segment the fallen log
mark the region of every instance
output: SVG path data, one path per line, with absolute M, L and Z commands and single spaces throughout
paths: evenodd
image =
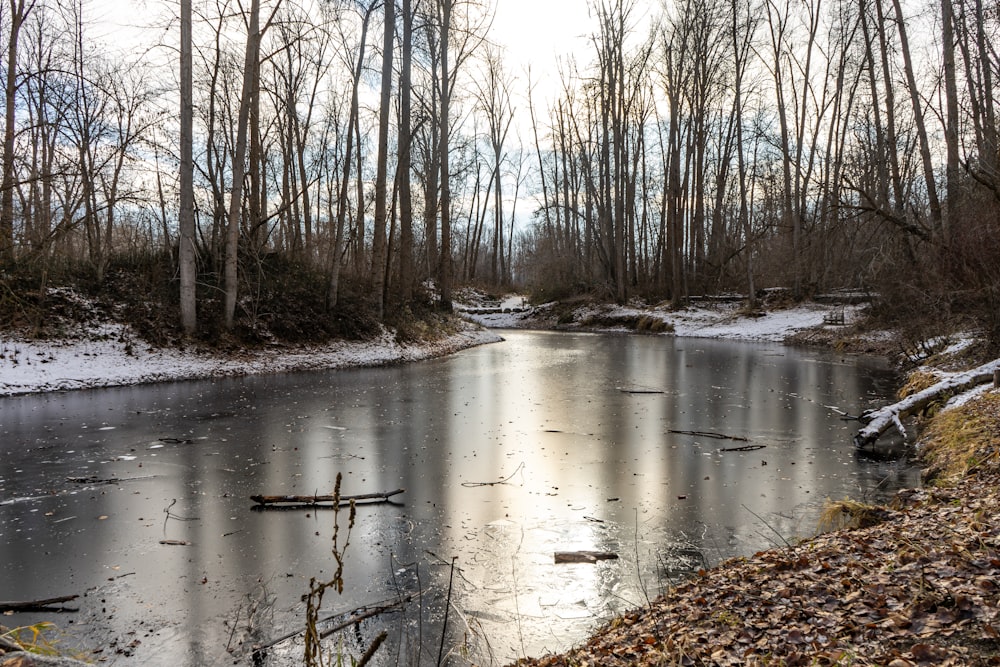
M 935 401 L 945 400 L 975 387 L 992 381 L 995 372 L 1000 369 L 1000 358 L 974 369 L 948 377 L 921 391 L 915 393 L 893 404 L 868 413 L 861 417 L 867 424 L 858 430 L 853 440 L 856 447 L 861 448 L 873 446 L 881 435 L 893 425 L 904 438 L 909 438 L 901 418 L 917 413 Z
M 556 564 L 565 563 L 595 563 L 600 560 L 613 560 L 618 559 L 618 554 L 611 552 L 583 551 L 577 551 L 573 552 L 554 552 L 554 561 Z
M 36 600 L 24 601 L 0 601 L 0 612 L 20 612 L 43 611 L 78 611 L 74 609 L 57 606 L 77 599 L 79 595 L 69 595 L 59 597 Z
M 352 495 L 253 495 L 249 498 L 259 505 L 278 505 L 287 504 L 308 506 L 339 502 L 340 506 L 348 505 L 352 502 L 367 504 L 386 502 L 392 497 L 403 493 L 405 489 L 399 489 L 387 492 Z

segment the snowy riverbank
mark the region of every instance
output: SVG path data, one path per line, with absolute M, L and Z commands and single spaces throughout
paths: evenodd
M 374 340 L 359 342 L 340 341 L 322 346 L 284 346 L 230 353 L 193 347 L 185 349 L 151 347 L 127 326 L 107 323 L 66 340 L 34 340 L 0 335 L 0 396 L 179 380 L 391 364 L 433 358 L 473 346 L 501 341 L 499 334 L 479 328 L 553 328 L 557 324 L 546 306 L 519 313 L 480 315 L 462 314 L 470 322 L 461 330 L 436 341 L 402 344 L 387 330 Z M 729 303 L 713 306 L 673 310 L 591 305 L 574 313 L 576 320 L 604 323 L 586 327 L 591 330 L 628 331 L 626 327 L 616 326 L 614 321 L 643 316 L 661 319 L 674 335 L 757 341 L 782 341 L 794 333 L 824 326 L 824 319 L 832 307 L 810 304 L 748 316 Z M 856 316 L 857 308 L 850 305 L 845 312 L 848 323 Z
M 722 302 L 707 306 L 692 306 L 676 310 L 665 307 L 652 307 L 644 308 L 606 304 L 586 304 L 560 316 L 555 313 L 555 304 L 546 304 L 538 307 L 519 311 L 516 305 L 509 300 L 500 304 L 499 309 L 507 312 L 485 313 L 470 311 L 462 316 L 489 328 L 549 328 L 628 332 L 633 331 L 626 323 L 645 317 L 663 324 L 655 330 L 672 333 L 677 336 L 753 341 L 782 342 L 797 333 L 818 328 L 843 329 L 843 326 L 829 326 L 825 324 L 832 314 L 844 314 L 844 323 L 849 324 L 860 318 L 862 305 L 834 306 L 815 303 L 805 303 L 789 308 L 755 311 L 752 315 L 746 312 L 744 304 Z
M 462 330 L 435 341 L 401 345 L 388 330 L 374 340 L 359 342 L 340 341 L 323 346 L 277 347 L 229 354 L 201 349 L 154 348 L 144 343 L 127 326 L 107 324 L 79 339 L 50 341 L 27 340 L 0 336 L 0 396 L 31 393 L 128 385 L 152 382 L 297 371 L 384 365 L 439 357 L 462 349 L 502 340 L 498 335 L 470 324 Z

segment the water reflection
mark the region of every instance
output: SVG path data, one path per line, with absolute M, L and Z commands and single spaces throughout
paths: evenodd
M 58 618 L 82 643 L 103 643 L 108 664 L 208 665 L 247 660 L 247 645 L 300 627 L 309 577 L 331 578 L 333 511 L 252 512 L 248 495 L 327 493 L 342 473 L 344 494 L 406 488 L 402 504 L 360 508 L 346 556 L 345 593 L 325 598 L 331 614 L 408 592 L 421 595 L 408 612 L 367 621 L 334 643 L 357 656 L 382 627 L 391 631 L 381 664 L 435 663 L 452 557 L 457 557 L 447 647 L 482 664 L 565 648 L 583 639 L 596 623 L 659 592 L 693 555 L 712 563 L 812 532 L 825 497 L 878 497 L 917 482 L 916 472 L 904 463 L 857 459 L 850 443 L 850 428 L 829 405 L 854 414 L 885 398 L 892 375 L 876 363 L 774 346 L 687 339 L 509 332 L 505 343 L 470 350 L 450 358 L 408 366 L 185 383 L 3 399 L 0 487 L 0 560 L 5 564 L 1 598 L 24 599 L 81 593 L 80 614 Z M 555 565 L 554 551 L 614 551 L 620 558 L 591 564 Z M 296 664 L 301 649 L 284 645 L 269 653 L 268 664 Z M 47 616 L 22 613 L 4 624 L 33 622 Z M 723 451 L 748 444 L 765 446 L 755 451 Z M 698 431 L 747 439 L 721 440 Z

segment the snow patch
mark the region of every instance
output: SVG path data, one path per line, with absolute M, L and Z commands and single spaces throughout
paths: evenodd
M 400 344 L 387 329 L 375 340 L 360 342 L 334 342 L 329 345 L 246 351 L 231 355 L 222 355 L 192 348 L 183 350 L 150 347 L 140 342 L 126 327 L 103 327 L 96 339 L 47 341 L 0 339 L 0 396 L 42 392 L 129 385 L 165 381 L 366 366 L 373 366 L 428 359 L 466 348 L 502 340 L 497 334 L 469 325 L 464 329 L 438 341 L 414 344 Z

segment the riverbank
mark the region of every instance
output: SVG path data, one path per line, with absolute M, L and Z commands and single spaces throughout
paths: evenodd
M 364 341 L 338 341 L 324 345 L 285 345 L 238 351 L 226 351 L 201 347 L 175 348 L 155 347 L 145 343 L 126 325 L 111 323 L 61 340 L 31 340 L 4 335 L 0 339 L 0 396 L 206 378 L 383 365 L 423 360 L 443 356 L 466 348 L 501 341 L 500 336 L 473 324 L 456 321 L 452 329 L 430 340 L 402 343 L 390 330 L 383 330 L 377 338 Z
M 524 299 L 511 297 L 505 301 L 507 313 L 475 314 L 475 304 L 456 303 L 461 319 L 451 319 L 450 328 L 426 340 L 401 342 L 394 332 L 383 328 L 379 335 L 369 340 L 302 345 L 281 344 L 234 351 L 202 346 L 165 347 L 148 344 L 131 326 L 115 321 L 87 322 L 69 330 L 60 338 L 34 339 L 10 332 L 0 332 L 0 396 L 205 378 L 381 365 L 417 361 L 446 355 L 466 348 L 503 340 L 492 328 L 526 328 L 623 332 L 634 332 L 639 321 L 660 323 L 643 325 L 651 332 L 681 336 L 753 341 L 783 342 L 797 336 L 844 337 L 848 326 L 862 319 L 860 306 L 834 306 L 809 303 L 786 308 L 745 312 L 737 304 L 723 303 L 677 310 L 593 304 L 567 308 L 549 304 L 512 313 Z M 882 333 L 860 336 L 865 342 L 858 351 L 877 352 Z M 829 324 L 831 313 L 844 315 L 843 324 Z
M 749 310 L 739 301 L 723 301 L 674 309 L 665 304 L 646 307 L 585 302 L 551 303 L 529 308 L 518 308 L 518 297 L 504 299 L 496 309 L 485 309 L 476 304 L 460 307 L 463 317 L 489 328 L 516 328 L 618 332 L 668 333 L 678 336 L 754 341 L 781 342 L 798 332 L 829 326 L 843 328 L 862 319 L 863 305 L 835 306 L 809 302 L 787 307 Z M 826 323 L 834 313 L 843 315 L 843 322 L 833 325 Z

